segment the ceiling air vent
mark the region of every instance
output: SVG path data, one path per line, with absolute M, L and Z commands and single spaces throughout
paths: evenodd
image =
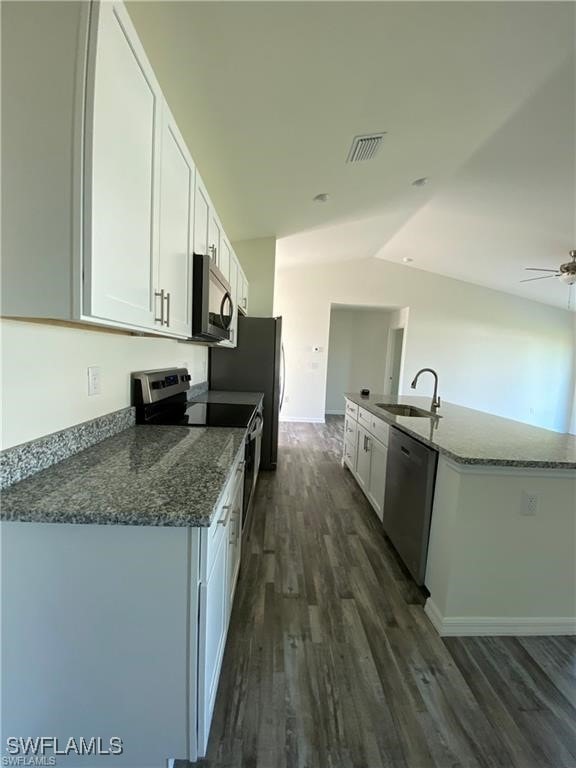
M 386 132 L 357 136 L 353 140 L 346 162 L 357 162 L 372 159 L 376 154 L 382 142 L 382 140 Z

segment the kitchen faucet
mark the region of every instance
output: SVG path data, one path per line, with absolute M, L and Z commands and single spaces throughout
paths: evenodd
M 440 398 L 438 395 L 438 375 L 433 369 L 429 368 L 424 368 L 419 370 L 411 383 L 411 388 L 415 390 L 417 383 L 418 379 L 423 372 L 429 372 L 433 375 L 435 380 L 433 396 L 432 400 L 431 411 L 435 414 L 440 406 Z

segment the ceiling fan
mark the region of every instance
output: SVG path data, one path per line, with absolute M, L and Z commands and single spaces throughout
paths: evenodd
M 562 264 L 561 263 L 558 269 L 532 268 L 524 268 L 528 271 L 535 271 L 553 273 L 537 277 L 529 278 L 519 281 L 522 282 L 526 282 L 551 278 L 556 277 L 569 286 L 576 284 L 576 250 L 570 250 L 569 255 L 572 260 Z

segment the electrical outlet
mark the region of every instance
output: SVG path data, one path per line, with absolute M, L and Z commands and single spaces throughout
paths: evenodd
M 88 380 L 88 396 L 99 395 L 101 392 L 101 385 L 100 366 L 91 366 L 87 368 Z
M 536 516 L 538 509 L 538 504 L 539 498 L 537 494 L 524 491 L 522 493 L 521 514 L 525 516 Z

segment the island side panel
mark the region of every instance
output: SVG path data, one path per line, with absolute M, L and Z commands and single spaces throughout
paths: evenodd
M 570 470 L 486 467 L 471 467 L 453 463 L 443 458 L 439 470 L 430 542 L 427 582 L 432 597 L 426 610 L 444 634 L 567 634 L 576 632 L 576 473 Z M 524 494 L 534 494 L 538 497 L 536 514 L 525 515 Z
M 435 610 L 442 616 L 446 615 L 448 604 L 448 599 L 451 581 L 452 561 L 455 549 L 455 543 L 458 520 L 458 506 L 460 494 L 460 475 L 443 456 L 439 455 L 429 539 L 425 580 L 425 584 L 431 595 Z
M 198 529 L 159 527 L 4 522 L 0 525 L 2 564 L 2 736 L 56 736 L 64 743 L 71 737 L 121 737 L 125 752 L 119 757 L 57 757 L 58 765 L 99 765 L 150 768 L 165 765 L 166 757 L 185 758 L 188 753 L 188 694 L 190 575 L 190 536 L 199 536 Z

